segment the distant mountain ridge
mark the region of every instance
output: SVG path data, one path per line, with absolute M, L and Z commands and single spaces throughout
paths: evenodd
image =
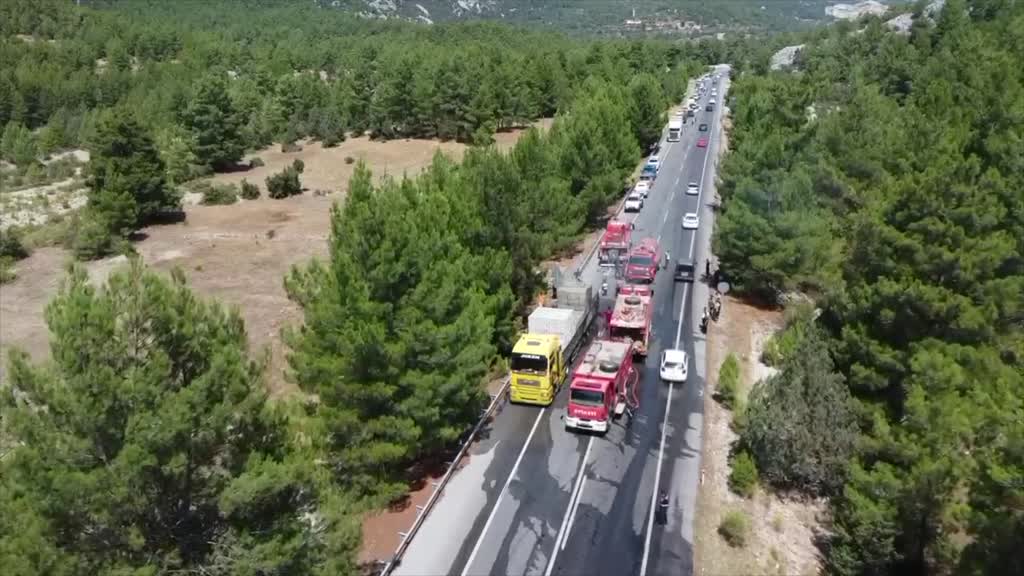
M 832 20 L 825 10 L 837 0 L 717 0 L 713 3 L 702 0 L 634 0 L 627 2 L 620 0 L 313 0 L 322 6 L 339 8 L 366 17 L 437 23 L 454 20 L 489 19 L 528 24 L 544 24 L 568 31 L 581 31 L 617 34 L 647 32 L 674 34 L 697 34 L 729 30 L 792 29 Z

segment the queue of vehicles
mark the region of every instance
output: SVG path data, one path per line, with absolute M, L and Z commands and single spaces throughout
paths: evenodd
M 607 223 L 598 247 L 598 262 L 601 267 L 621 268 L 623 282 L 618 285 L 604 334 L 591 341 L 601 297 L 592 293 L 591 287 L 577 282 L 556 287 L 553 306 L 539 306 L 528 316 L 527 329 L 514 346 L 510 361 L 510 397 L 513 402 L 548 406 L 553 403 L 561 386 L 569 381 L 569 396 L 564 423 L 567 429 L 607 432 L 613 419 L 638 408 L 639 375 L 634 360 L 647 358 L 653 315 L 654 282 L 659 271 L 668 264 L 668 256 L 654 239 L 646 238 L 634 245 L 632 235 L 635 225 L 613 217 Z M 660 159 L 657 148 L 643 166 L 640 178 L 626 198 L 623 212 L 638 212 L 642 209 L 660 170 Z M 662 351 L 658 362 L 660 378 L 667 382 L 685 382 L 688 375 L 688 355 L 684 350 L 667 349 Z M 679 141 L 685 117 L 693 117 L 699 101 L 708 91 L 707 77 L 698 84 L 698 93 L 678 115 L 670 120 L 667 141 Z M 693 282 L 696 274 L 693 259 L 681 258 L 674 262 L 674 282 Z M 687 212 L 682 219 L 683 229 L 694 230 L 700 226 L 697 212 Z M 718 79 L 715 74 L 706 111 L 713 110 Z M 700 185 L 696 182 L 688 182 L 686 195 L 700 195 Z M 697 142 L 697 147 L 708 147 L 708 138 L 702 135 Z M 573 363 L 584 349 L 581 360 L 573 371 Z M 698 131 L 707 132 L 708 124 L 701 124 Z

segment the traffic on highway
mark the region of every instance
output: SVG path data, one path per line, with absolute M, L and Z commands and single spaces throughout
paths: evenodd
M 604 236 L 573 277 L 563 278 L 554 288 L 553 304 L 534 310 L 510 358 L 509 402 L 499 405 L 483 437 L 474 444 L 461 468 L 452 477 L 392 573 L 401 575 L 446 574 L 462 575 L 688 574 L 692 572 L 693 515 L 699 484 L 705 354 L 703 332 L 694 320 L 708 296 L 708 285 L 693 281 L 696 264 L 709 258 L 715 161 L 720 133 L 721 108 L 710 103 L 727 94 L 729 67 L 720 65 L 693 83 L 689 99 L 673 114 L 655 153 L 644 162 L 639 179 L 626 195 L 620 213 L 609 221 Z

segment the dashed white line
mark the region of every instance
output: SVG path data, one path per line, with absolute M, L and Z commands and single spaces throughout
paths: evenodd
M 647 529 L 647 536 L 645 540 L 643 557 L 640 572 L 640 576 L 645 575 L 649 558 L 651 539 L 655 512 L 657 504 L 658 487 L 663 461 L 663 455 L 667 432 L 667 424 L 669 417 L 671 403 L 669 400 L 666 404 L 666 408 L 662 426 L 662 432 L 656 469 L 655 486 L 652 494 Z M 668 398 L 671 399 L 674 388 L 674 383 L 670 381 Z
M 581 493 L 586 474 L 586 466 L 593 443 L 594 437 L 591 436 L 586 449 L 572 494 L 556 539 L 551 558 L 546 569 L 545 576 L 550 576 L 554 568 L 559 551 L 563 549 L 568 539 L 569 529 L 574 521 L 575 513 Z
M 496 514 L 512 480 L 515 476 L 518 468 L 537 428 L 547 408 L 542 408 L 539 413 L 509 475 L 506 480 L 491 512 L 487 519 L 478 539 L 474 546 L 461 574 L 463 576 L 468 574 L 470 569 L 491 524 Z
M 665 414 L 662 425 L 662 430 L 655 475 L 655 482 L 651 498 L 649 515 L 641 567 L 639 576 L 645 576 L 649 559 L 652 534 L 658 494 L 660 487 L 660 478 L 667 435 L 667 424 L 669 417 L 673 389 L 673 385 L 670 381 L 669 388 L 669 393 L 666 400 Z M 712 142 L 715 132 L 715 125 L 719 113 L 717 109 L 712 115 L 708 146 L 705 150 L 705 159 L 703 164 L 697 201 L 698 205 L 698 214 L 700 211 L 702 192 L 705 186 L 705 178 L 708 160 L 713 150 Z M 680 344 L 682 326 L 684 321 L 689 284 L 685 284 L 683 290 L 683 294 L 680 306 L 680 315 L 674 344 L 674 348 L 678 349 Z M 696 229 L 691 236 L 688 257 L 692 260 L 698 231 Z

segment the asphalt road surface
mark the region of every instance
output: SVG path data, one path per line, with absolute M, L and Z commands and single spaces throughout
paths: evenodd
M 705 356 L 703 338 L 696 326 L 709 291 L 704 284 L 674 284 L 671 265 L 659 273 L 654 285 L 655 307 L 648 357 L 641 370 L 640 408 L 630 423 L 621 418 L 604 437 L 567 432 L 562 423 L 569 391 L 565 385 L 550 408 L 503 405 L 420 529 L 394 574 L 408 576 L 469 575 L 684 575 L 692 573 L 693 514 L 699 485 Z M 680 142 L 661 142 L 661 169 L 641 212 L 623 216 L 636 224 L 632 239 L 656 238 L 673 259 L 691 255 L 698 263 L 698 275 L 702 274 L 713 222 L 709 202 L 713 198 L 714 162 L 720 131 L 720 103 L 711 113 L 704 110 L 708 95 L 702 97 L 695 122 L 686 124 Z M 659 380 L 657 363 L 661 350 L 676 346 L 690 353 L 689 380 L 683 385 L 669 385 Z M 654 501 L 660 490 L 670 495 L 667 522 L 655 522 Z M 583 270 L 582 279 L 599 288 L 602 276 L 594 257 Z M 702 219 L 698 231 L 681 229 L 682 214 L 697 211 Z M 722 101 L 728 87 L 727 68 L 719 67 L 718 103 Z M 689 181 L 701 182 L 700 197 L 684 193 Z M 695 146 L 701 135 L 710 139 L 707 149 Z M 697 132 L 701 122 L 709 124 L 709 132 Z

